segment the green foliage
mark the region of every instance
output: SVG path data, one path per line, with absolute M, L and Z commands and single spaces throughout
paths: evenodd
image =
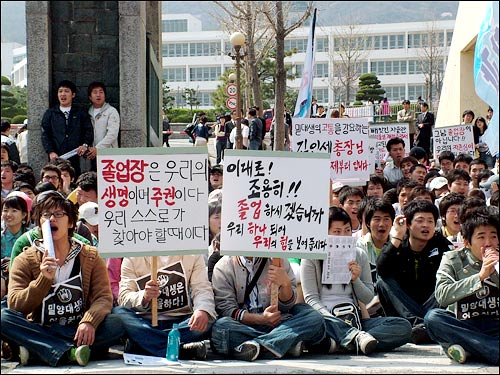
M 11 121 L 12 124 L 23 124 L 24 120 L 28 117 L 25 115 L 17 115 L 13 117 Z
M 1 83 L 2 87 L 3 85 L 10 86 L 11 84 L 11 82 L 8 77 L 2 75 L 1 78 Z
M 193 107 L 197 107 L 201 103 L 198 98 L 197 95 L 197 90 L 195 89 L 185 88 L 184 93 L 182 96 L 185 100 L 187 105 L 190 107 L 190 112 L 192 116 L 193 113 Z
M 166 85 L 166 80 L 163 80 L 163 86 L 162 84 L 163 90 L 163 98 L 162 107 L 163 111 L 167 114 L 171 108 L 172 108 L 175 101 L 175 97 L 171 95 L 170 94 L 171 90 L 169 86 Z
M 365 73 L 359 77 L 359 87 L 358 91 L 356 95 L 356 101 L 367 101 L 371 100 L 375 102 L 383 100 L 383 95 L 385 92 L 385 90 L 381 88 L 380 81 L 375 74 L 371 73 Z
M 298 90 L 289 90 L 287 89 L 285 96 L 285 104 L 288 112 L 292 114 L 294 113 L 297 100 L 298 96 Z
M 13 121 L 16 115 L 27 115 L 26 104 L 26 88 L 20 88 L 11 86 L 10 80 L 6 77 L 2 75 L 2 85 L 7 86 L 5 90 L 1 90 L 1 110 L 2 118 L 7 119 L 10 121 Z
M 193 116 L 190 109 L 184 108 L 173 108 L 168 112 L 168 116 L 171 123 L 191 123 Z M 216 121 L 216 113 L 220 113 L 214 109 L 209 110 L 203 110 L 207 115 L 210 121 Z M 199 112 L 198 110 L 194 112 Z

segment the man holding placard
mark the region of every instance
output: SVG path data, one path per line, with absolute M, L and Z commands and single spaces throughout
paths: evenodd
M 304 345 L 320 345 L 324 337 L 324 322 L 322 316 L 309 306 L 303 303 L 296 304 L 297 292 L 294 274 L 288 259 L 281 259 L 281 266 L 274 266 L 269 258 L 234 256 L 224 256 L 214 267 L 212 281 L 217 311 L 221 317 L 215 322 L 212 332 L 212 345 L 217 352 L 228 355 L 240 360 L 253 361 L 265 350 L 271 353 L 274 358 L 281 358 L 287 354 L 293 357 L 300 357 Z M 276 283 L 279 287 L 278 304 L 271 304 L 270 283 Z M 329 345 L 328 339 L 325 345 Z
M 213 293 L 207 274 L 204 260 L 202 255 L 188 255 L 184 256 L 158 256 L 157 280 L 152 280 L 151 275 L 152 262 L 151 257 L 127 257 L 123 259 L 118 304 L 121 306 L 114 308 L 122 320 L 128 335 L 128 342 L 125 347 L 125 352 L 140 354 L 146 353 L 158 357 L 164 357 L 168 341 L 168 335 L 174 323 L 179 323 L 178 328 L 181 336 L 180 359 L 206 359 L 207 352 L 204 340 L 209 338 L 212 324 L 216 317 Z M 155 297 L 158 302 L 158 327 L 153 327 L 151 322 L 152 312 L 152 301 Z

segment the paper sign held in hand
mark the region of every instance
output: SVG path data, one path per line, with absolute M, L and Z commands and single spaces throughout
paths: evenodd
M 49 257 L 55 258 L 55 252 L 52 235 L 51 231 L 50 220 L 46 220 L 42 225 L 42 235 L 44 242 L 44 246 L 47 251 L 48 249 L 48 253 Z

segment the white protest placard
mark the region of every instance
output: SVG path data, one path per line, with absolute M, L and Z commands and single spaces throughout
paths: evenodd
M 293 151 L 305 153 L 330 153 L 330 177 L 332 181 L 339 181 L 348 184 L 358 183 L 362 185 L 369 179 L 370 170 L 369 165 L 370 158 L 369 145 L 368 118 L 294 118 L 293 126 L 292 147 Z
M 99 211 L 99 254 L 104 257 L 124 257 L 206 253 L 208 244 L 208 162 L 206 149 L 188 148 L 135 148 L 101 149 L 97 158 Z
M 285 258 L 291 257 L 320 259 L 325 257 L 328 231 L 329 197 L 329 154 L 303 154 L 279 151 L 272 152 L 241 150 L 226 150 L 224 161 L 224 187 L 222 197 L 222 207 L 220 251 L 222 255 L 231 255 Z
M 370 124 L 369 129 L 370 144 L 371 162 L 371 170 L 375 170 L 375 163 L 380 167 L 382 161 L 388 152 L 386 146 L 389 140 L 397 137 L 403 139 L 405 146 L 405 156 L 408 156 L 411 147 L 409 137 L 409 123 L 400 123 L 396 124 L 382 124 L 378 125 L 374 124 Z
M 351 273 L 348 266 L 348 263 L 356 259 L 356 246 L 357 238 L 350 236 L 340 236 L 328 235 L 327 257 L 323 263 L 322 278 L 322 284 L 348 284 L 351 280 Z
M 435 128 L 433 130 L 433 154 L 436 159 L 441 151 L 450 151 L 457 155 L 462 153 L 471 155 L 473 158 L 475 155 L 474 141 L 472 124 L 461 124 L 463 125 L 458 125 Z

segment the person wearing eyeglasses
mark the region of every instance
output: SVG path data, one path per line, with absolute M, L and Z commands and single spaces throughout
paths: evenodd
M 61 170 L 56 165 L 50 164 L 46 164 L 41 170 L 40 174 L 40 178 L 41 182 L 51 182 L 58 191 L 62 186 Z
M 10 272 L 7 307 L 1 310 L 1 333 L 2 339 L 19 348 L 19 360 L 22 366 L 27 364 L 31 358 L 55 367 L 73 362 L 85 367 L 90 359 L 91 353 L 102 354 L 107 352 L 111 346 L 119 344 L 124 335 L 124 329 L 119 318 L 112 312 L 113 300 L 106 265 L 95 247 L 87 245 L 73 238 L 73 233 L 78 216 L 78 212 L 74 204 L 57 193 L 53 193 L 36 205 L 34 212 L 39 228 L 49 222 L 54 251 L 53 255 L 49 255 L 47 238 L 38 239 L 14 259 Z

